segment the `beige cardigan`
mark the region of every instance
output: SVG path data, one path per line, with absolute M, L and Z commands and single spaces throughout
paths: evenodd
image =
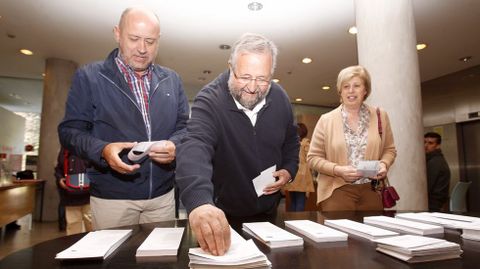
M 312 175 L 310 170 L 307 165 L 306 157 L 309 149 L 310 142 L 311 141 L 307 138 L 302 139 L 300 144 L 299 161 L 299 166 L 298 171 L 295 178 L 293 182 L 285 185 L 283 189 L 288 191 L 305 192 L 314 192 L 314 187 Z
M 340 106 L 328 113 L 322 115 L 317 123 L 313 133 L 309 151 L 307 155 L 308 166 L 312 169 L 318 172 L 317 183 L 317 204 L 325 200 L 330 197 L 335 189 L 347 184 L 342 178 L 334 175 L 333 170 L 336 165 L 348 165 L 348 160 L 347 151 L 343 128 L 343 124 Z M 384 163 L 388 169 L 394 162 L 396 155 L 396 151 L 392 132 L 388 116 L 386 112 L 380 109 L 381 121 L 383 134 L 381 139 L 378 132 L 378 124 L 376 108 L 367 105 L 370 113 L 370 118 L 368 130 L 368 137 L 365 155 L 365 160 L 379 160 Z

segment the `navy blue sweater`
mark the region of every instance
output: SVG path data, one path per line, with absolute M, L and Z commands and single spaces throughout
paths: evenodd
M 227 84 L 229 73 L 227 71 L 203 88 L 197 96 L 192 107 L 192 114 L 187 126 L 187 133 L 178 149 L 176 178 L 181 194 L 181 199 L 188 212 L 203 204 L 214 204 L 230 216 L 250 216 L 274 211 L 280 198 L 280 192 L 270 195 L 257 197 L 252 181 L 256 177 L 265 169 L 276 164 L 277 170 L 286 169 L 294 178 L 298 168 L 299 144 L 292 108 L 286 93 L 278 84 L 273 83 L 269 93 L 266 97 L 266 104 L 259 112 L 255 127 L 251 122 L 247 115 L 236 107 L 233 98 L 229 93 Z

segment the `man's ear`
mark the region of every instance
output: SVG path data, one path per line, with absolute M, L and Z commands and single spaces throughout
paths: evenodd
M 115 25 L 113 29 L 114 37 L 117 43 L 119 43 L 120 37 L 120 30 L 118 25 Z

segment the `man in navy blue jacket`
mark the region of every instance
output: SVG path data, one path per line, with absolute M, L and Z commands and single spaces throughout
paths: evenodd
M 96 229 L 174 219 L 175 213 L 174 190 L 174 164 L 176 147 L 185 133 L 189 110 L 187 101 L 180 78 L 174 71 L 153 63 L 157 53 L 160 34 L 159 18 L 151 11 L 141 8 L 128 8 L 123 12 L 118 26 L 114 27 L 114 35 L 119 47 L 111 52 L 105 61 L 89 64 L 78 70 L 74 77 L 66 105 L 65 116 L 58 128 L 61 144 L 65 147 L 93 164 L 93 168 L 87 171 L 91 181 L 91 203 L 93 227 Z M 127 158 L 127 151 L 139 141 L 162 141 L 151 148 L 148 159 L 140 163 L 132 163 Z
M 297 132 L 291 105 L 286 92 L 277 84 L 271 81 L 276 63 L 277 48 L 271 41 L 260 35 L 254 34 L 245 34 L 233 47 L 229 62 L 230 68 L 201 90 L 194 101 L 191 118 L 187 125 L 187 134 L 178 149 L 176 179 L 181 193 L 180 197 L 188 212 L 190 225 L 202 249 L 216 255 L 223 255 L 230 245 L 230 231 L 228 221 L 234 219 L 268 220 L 275 215 L 280 197 L 279 189 L 294 178 L 298 168 L 299 145 Z M 274 164 L 277 170 L 272 174 L 277 180 L 264 188 L 261 197 L 257 196 L 252 180 Z

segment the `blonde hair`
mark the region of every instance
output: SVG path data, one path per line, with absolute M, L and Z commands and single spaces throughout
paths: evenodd
M 341 70 L 338 76 L 337 81 L 337 91 L 339 95 L 341 95 L 342 85 L 349 80 L 355 77 L 359 77 L 363 82 L 366 90 L 366 94 L 364 98 L 365 101 L 370 94 L 371 92 L 371 79 L 369 73 L 366 69 L 365 67 L 358 65 L 356 66 L 350 66 Z

